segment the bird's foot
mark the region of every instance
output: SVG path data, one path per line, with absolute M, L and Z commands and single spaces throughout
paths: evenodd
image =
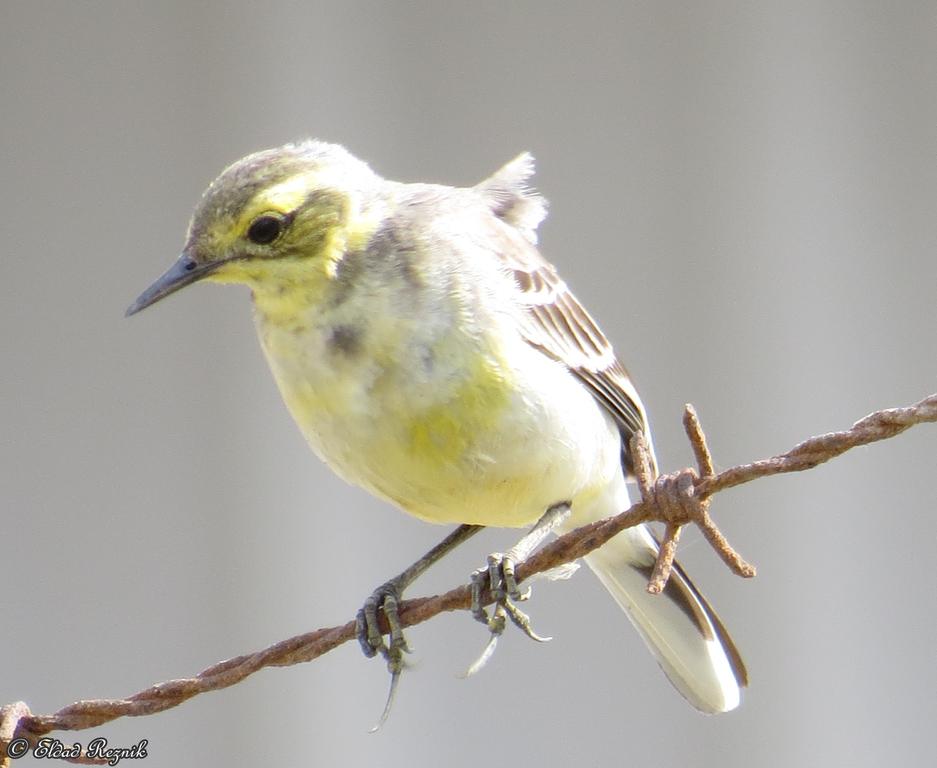
M 399 620 L 398 610 L 402 589 L 397 579 L 385 583 L 374 590 L 358 613 L 356 619 L 356 627 L 357 639 L 366 657 L 371 658 L 379 654 L 384 658 L 391 676 L 390 688 L 382 715 L 371 731 L 376 731 L 383 725 L 390 713 L 400 676 L 405 665 L 404 654 L 411 652 Z M 386 642 L 379 624 L 379 612 L 383 612 L 389 631 Z
M 508 619 L 530 638 L 539 642 L 548 642 L 551 638 L 538 635 L 531 627 L 530 618 L 517 607 L 516 603 L 525 601 L 530 598 L 531 588 L 521 591 L 517 583 L 514 572 L 516 557 L 511 551 L 505 554 L 493 553 L 488 556 L 487 565 L 473 572 L 471 579 L 472 602 L 471 609 L 473 616 L 488 627 L 490 635 L 488 643 L 482 653 L 466 672 L 465 677 L 473 675 L 485 666 L 495 651 L 498 640 L 506 628 Z M 483 604 L 483 596 L 487 586 L 496 604 L 490 615 Z
M 517 607 L 516 603 L 526 601 L 530 595 L 530 587 L 521 592 L 515 576 L 515 565 L 527 558 L 548 534 L 568 519 L 570 512 L 570 502 L 561 502 L 549 508 L 535 525 L 514 547 L 504 554 L 496 553 L 489 555 L 486 566 L 473 572 L 471 582 L 471 609 L 474 617 L 488 627 L 490 636 L 484 651 L 465 673 L 465 677 L 471 676 L 484 667 L 493 654 L 499 638 L 504 633 L 508 618 L 530 638 L 539 642 L 546 642 L 552 638 L 539 636 L 532 628 L 529 617 Z M 483 596 L 487 586 L 495 603 L 495 607 L 489 616 L 483 604 Z

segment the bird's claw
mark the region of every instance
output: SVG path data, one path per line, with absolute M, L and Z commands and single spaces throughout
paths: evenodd
M 359 644 L 366 657 L 371 658 L 379 654 L 384 658 L 391 676 L 391 681 L 385 706 L 381 716 L 370 732 L 377 731 L 383 725 L 390 713 L 400 676 L 405 665 L 404 654 L 411 652 L 399 620 L 398 608 L 400 600 L 400 587 L 393 579 L 374 590 L 356 616 L 356 633 Z M 389 630 L 387 642 L 381 631 L 379 620 L 379 611 L 383 611 Z
M 387 661 L 389 672 L 399 671 L 403 664 L 403 654 L 411 652 L 400 623 L 398 609 L 400 598 L 400 588 L 391 580 L 377 588 L 367 599 L 363 607 L 359 611 L 356 618 L 356 630 L 357 638 L 364 654 L 369 658 L 379 654 Z M 380 628 L 379 614 L 383 611 L 389 630 L 388 636 L 389 642 L 386 642 Z
M 531 589 L 521 590 L 517 584 L 514 571 L 516 559 L 510 554 L 493 553 L 489 555 L 485 566 L 473 572 L 471 579 L 471 610 L 474 617 L 488 628 L 490 637 L 485 649 L 475 662 L 469 667 L 464 676 L 469 677 L 484 667 L 493 654 L 499 638 L 507 627 L 507 618 L 530 638 L 539 642 L 548 642 L 551 638 L 538 635 L 532 628 L 529 617 L 517 607 L 516 602 L 526 601 L 530 597 Z M 483 604 L 483 595 L 487 587 L 496 605 L 490 616 Z

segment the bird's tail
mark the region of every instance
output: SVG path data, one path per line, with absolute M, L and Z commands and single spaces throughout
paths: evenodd
M 632 621 L 673 685 L 693 706 L 706 713 L 717 713 L 732 710 L 740 704 L 740 689 L 747 685 L 747 672 L 737 649 L 716 613 L 676 563 L 666 587 L 659 596 L 648 593 L 646 587 L 657 555 L 658 545 L 646 525 L 624 531 L 584 559 Z

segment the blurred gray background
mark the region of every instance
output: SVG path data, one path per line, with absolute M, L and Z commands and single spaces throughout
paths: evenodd
M 645 395 L 663 467 L 677 469 L 691 460 L 679 422 L 683 402 L 695 402 L 721 466 L 771 455 L 812 434 L 845 427 L 871 410 L 912 402 L 937 389 L 937 222 L 937 7 L 932 3 L 580 3 L 56 2 L 4 0 L 0 8 L 0 484 L 2 554 L 0 704 L 23 698 L 40 713 L 86 697 L 117 697 L 301 632 L 349 620 L 368 592 L 438 540 L 445 531 L 410 519 L 339 481 L 310 454 L 282 405 L 256 343 L 245 291 L 200 285 L 129 321 L 123 309 L 176 255 L 197 196 L 222 167 L 247 152 L 310 136 L 342 142 L 388 178 L 472 184 L 525 148 L 539 159 L 537 185 L 552 203 L 541 244 L 613 340 Z M 730 539 L 760 570 L 754 582 L 731 577 L 695 532 L 686 535 L 681 557 L 730 625 L 750 667 L 752 684 L 739 711 L 713 719 L 698 715 L 670 688 L 626 622 L 587 571 L 566 583 L 538 585 L 530 607 L 537 629 L 556 638 L 543 647 L 510 632 L 487 670 L 469 681 L 456 679 L 485 644 L 484 630 L 466 614 L 446 615 L 410 632 L 415 653 L 389 724 L 376 736 L 366 733 L 381 711 L 387 680 L 380 661 L 366 662 L 351 643 L 309 665 L 269 671 L 155 717 L 115 723 L 94 731 L 118 746 L 149 739 L 149 765 L 529 765 L 864 766 L 927 760 L 937 708 L 935 427 L 921 427 L 805 474 L 763 481 L 719 496 L 713 511 Z M 515 531 L 491 531 L 436 568 L 410 593 L 415 596 L 456 585 L 491 551 L 513 543 Z

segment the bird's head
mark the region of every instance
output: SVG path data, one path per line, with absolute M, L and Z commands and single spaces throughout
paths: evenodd
M 184 249 L 173 265 L 139 296 L 126 312 L 130 316 L 186 286 L 201 280 L 228 283 L 246 283 L 255 290 L 274 289 L 292 281 L 313 279 L 316 274 L 327 277 L 346 249 L 360 246 L 359 240 L 370 236 L 380 197 L 374 189 L 381 180 L 366 165 L 338 145 L 309 141 L 251 154 L 228 167 L 205 191 L 192 217 Z

